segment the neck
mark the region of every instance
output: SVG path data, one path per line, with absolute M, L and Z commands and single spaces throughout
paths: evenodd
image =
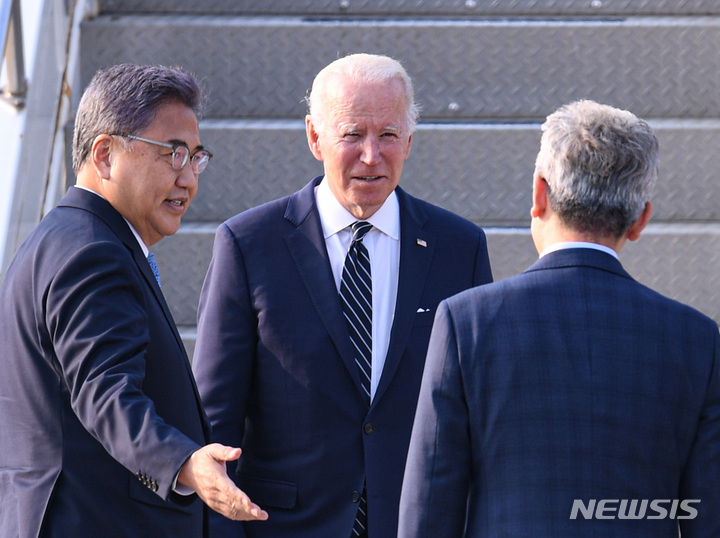
M 538 253 L 541 253 L 555 244 L 563 242 L 579 242 L 592 243 L 605 246 L 619 253 L 627 239 L 625 236 L 619 238 L 608 235 L 586 233 L 569 228 L 560 222 L 557 217 L 553 217 L 541 227 L 536 226 L 532 228 L 533 237 Z

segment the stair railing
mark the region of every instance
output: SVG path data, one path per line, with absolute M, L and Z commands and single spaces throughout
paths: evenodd
M 0 44 L 2 44 L 2 62 L 7 68 L 6 76 L 7 80 L 7 86 L 0 89 L 0 99 L 19 109 L 24 108 L 28 87 L 25 72 L 20 0 L 3 1 L 0 7 Z

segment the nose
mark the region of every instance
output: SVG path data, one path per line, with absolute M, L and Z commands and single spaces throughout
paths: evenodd
M 381 159 L 380 148 L 380 144 L 378 139 L 374 137 L 367 137 L 364 142 L 360 159 L 364 164 L 371 165 L 377 164 Z
M 197 187 L 199 174 L 196 172 L 192 163 L 188 162 L 185 167 L 182 168 L 176 180 L 176 184 L 181 187 L 188 188 L 192 189 L 193 187 Z

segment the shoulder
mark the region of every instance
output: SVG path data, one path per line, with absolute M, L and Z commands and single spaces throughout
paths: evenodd
M 236 235 L 242 235 L 250 233 L 250 230 L 254 230 L 268 225 L 281 220 L 290 197 L 288 196 L 265 203 L 246 210 L 226 220 L 222 225 L 231 231 Z
M 50 211 L 33 230 L 26 240 L 23 250 L 32 250 L 39 253 L 39 259 L 47 259 L 49 263 L 58 265 L 64 260 L 71 258 L 76 259 L 80 257 L 95 256 L 111 257 L 118 256 L 126 258 L 130 255 L 130 251 L 123 247 L 123 242 L 116 231 L 95 213 L 74 207 L 60 206 Z
M 45 273 L 51 280 L 56 281 L 64 277 L 81 280 L 81 275 L 94 276 L 107 272 L 111 274 L 130 274 L 138 276 L 133 258 L 133 249 L 141 250 L 126 223 L 119 214 L 110 219 L 104 217 L 100 212 L 77 206 L 65 204 L 52 209 L 33 230 L 18 253 L 18 257 L 28 256 L 36 274 Z
M 474 320 L 496 318 L 501 315 L 516 319 L 519 312 L 527 312 L 528 307 L 535 302 L 535 298 L 539 293 L 536 288 L 544 293 L 543 284 L 536 281 L 530 273 L 520 273 L 504 279 L 476 286 L 462 291 L 444 300 L 442 305 L 452 319 Z
M 694 329 L 700 331 L 710 331 L 714 333 L 718 333 L 718 327 L 717 322 L 707 315 L 690 305 L 664 295 L 659 292 L 633 280 L 632 282 L 636 287 L 640 295 L 652 307 L 647 310 L 654 313 L 655 317 L 662 317 L 672 320 L 672 325 L 679 329 L 686 330 Z

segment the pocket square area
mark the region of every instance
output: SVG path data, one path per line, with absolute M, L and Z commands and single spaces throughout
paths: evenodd
M 431 310 L 429 308 L 427 309 L 421 307 L 417 309 L 417 313 L 421 313 L 428 312 Z

